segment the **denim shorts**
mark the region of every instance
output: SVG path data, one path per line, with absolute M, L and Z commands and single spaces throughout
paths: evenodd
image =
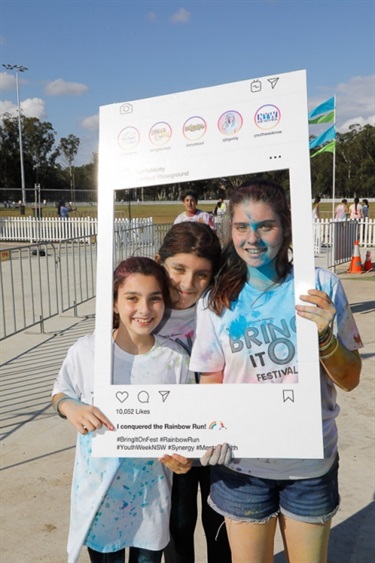
M 208 502 L 213 509 L 224 516 L 234 520 L 257 523 L 265 523 L 280 513 L 294 520 L 309 523 L 317 523 L 322 524 L 330 520 L 338 511 L 340 499 L 338 489 L 338 456 L 329 471 L 323 476 L 314 478 L 294 480 L 281 480 L 265 479 L 239 473 L 221 465 L 211 467 L 211 487 Z

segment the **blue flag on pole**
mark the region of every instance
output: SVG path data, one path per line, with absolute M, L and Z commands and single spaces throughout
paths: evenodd
M 331 111 L 335 109 L 335 102 L 334 97 L 333 97 L 318 106 L 307 115 L 309 119 L 326 112 Z
M 332 126 L 323 133 L 310 141 L 309 146 L 310 149 L 315 148 L 323 144 L 336 138 L 336 135 L 335 126 Z

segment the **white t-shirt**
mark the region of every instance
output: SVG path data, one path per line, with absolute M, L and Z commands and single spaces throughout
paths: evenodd
M 163 549 L 169 541 L 169 515 L 170 511 L 172 474 L 166 467 L 155 459 L 131 458 L 94 458 L 91 454 L 91 434 L 83 435 L 78 434 L 71 497 L 71 513 L 68 546 L 69 563 L 77 562 L 81 548 L 84 543 L 96 551 L 105 552 L 117 551 L 128 545 L 156 551 Z M 179 344 L 161 336 L 155 336 L 155 343 L 152 349 L 145 354 L 132 356 L 114 345 L 113 380 L 120 383 L 149 384 L 162 382 L 168 384 L 191 383 L 191 375 L 188 369 L 189 355 Z M 94 349 L 94 334 L 79 339 L 69 350 L 55 383 L 52 394 L 63 393 L 91 404 L 93 399 Z
M 299 373 L 296 351 L 296 335 L 294 287 L 294 277 L 291 273 L 282 284 L 262 293 L 246 283 L 236 302 L 232 303 L 230 310 L 226 309 L 220 317 L 208 309 L 204 300 L 199 300 L 197 310 L 197 328 L 191 356 L 190 369 L 201 372 L 212 372 L 223 371 L 223 383 L 241 383 L 262 384 L 295 383 L 305 375 Z M 320 374 L 321 385 L 324 450 L 325 459 L 321 460 L 259 459 L 233 459 L 229 465 L 231 469 L 265 478 L 276 479 L 293 479 L 315 477 L 325 474 L 331 466 L 335 458 L 337 450 L 337 432 L 335 420 L 340 410 L 336 402 L 336 388 L 321 366 Z M 335 274 L 317 267 L 316 272 L 316 288 L 326 292 L 332 300 L 337 311 L 333 330 L 345 347 L 350 350 L 356 350 L 362 346 L 361 340 L 341 283 Z
M 207 212 L 197 209 L 194 215 L 190 216 L 183 212 L 176 217 L 174 224 L 176 224 L 187 221 L 204 223 L 208 225 L 212 228 L 214 228 L 214 223 L 211 215 Z
M 188 353 L 190 355 L 193 343 L 195 329 L 196 315 L 196 305 L 187 309 L 180 310 L 174 309 L 167 309 L 160 324 L 158 326 L 155 333 L 170 338 L 180 344 Z M 199 376 L 196 372 L 195 377 L 195 381 L 197 384 L 199 380 Z
M 346 207 L 344 203 L 340 203 L 336 208 L 335 219 L 339 221 L 343 221 L 347 219 Z
M 187 309 L 167 309 L 160 324 L 158 326 L 155 333 L 171 339 L 175 341 L 185 348 L 186 351 L 190 354 L 192 347 L 195 328 L 196 316 L 196 305 Z

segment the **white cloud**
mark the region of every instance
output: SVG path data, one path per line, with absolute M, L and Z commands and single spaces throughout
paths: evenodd
M 353 78 L 347 83 L 341 83 L 336 86 L 336 101 L 338 117 L 340 117 L 340 121 L 355 116 L 359 115 L 365 119 L 375 113 L 374 89 L 375 74 L 363 77 L 359 76 Z
M 359 117 L 355 117 L 348 120 L 344 122 L 341 126 L 336 129 L 340 133 L 344 133 L 348 131 L 352 125 L 360 125 L 360 127 L 365 127 L 363 126 L 368 125 L 375 126 L 375 114 L 367 118 Z
M 38 117 L 36 118 L 41 119 L 46 116 L 45 103 L 41 98 L 30 98 L 21 102 L 21 109 L 26 117 Z
M 191 13 L 184 9 L 185 8 L 181 8 L 170 17 L 170 21 L 173 23 L 182 24 L 180 23 L 184 24 L 189 22 L 191 18 Z
M 29 98 L 22 101 L 20 105 L 21 105 L 21 112 L 27 117 L 35 117 L 41 119 L 45 117 L 46 113 L 44 100 L 37 98 Z M 0 102 L 0 114 L 8 113 L 12 116 L 18 116 L 18 109 L 17 105 L 9 101 L 5 100 Z
M 12 75 L 4 72 L 0 73 L 0 90 L 3 91 L 10 90 L 14 88 L 15 88 L 15 76 Z
M 18 108 L 11 102 L 7 100 L 0 100 L 0 115 L 2 115 L 6 113 L 8 113 L 12 115 L 16 115 L 18 111 Z
M 94 131 L 98 130 L 99 126 L 99 116 L 100 115 L 96 114 L 95 115 L 89 116 L 83 119 L 80 124 L 82 128 L 87 130 L 90 131 Z
M 4 72 L 0 72 L 0 91 L 15 90 L 16 88 L 16 79 L 15 74 L 8 73 Z M 19 85 L 26 84 L 27 80 L 21 78 L 20 73 L 19 75 Z
M 375 103 L 374 99 L 375 83 L 375 75 L 369 75 L 367 76 L 357 76 L 353 77 L 347 82 L 338 84 L 332 89 L 326 88 L 322 89 L 322 96 L 318 98 L 309 99 L 309 111 L 321 103 L 336 95 L 336 120 L 337 130 L 342 133 L 348 131 L 349 125 L 356 123 L 362 125 L 369 124 L 374 125 Z
M 151 22 L 156 20 L 157 18 L 157 17 L 155 13 L 150 11 L 146 13 L 146 19 Z
M 72 82 L 67 82 L 62 79 L 57 79 L 48 83 L 44 88 L 45 93 L 50 96 L 63 95 L 79 95 L 87 91 L 88 87 L 84 84 Z

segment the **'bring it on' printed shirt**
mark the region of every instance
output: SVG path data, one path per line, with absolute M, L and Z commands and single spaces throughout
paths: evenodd
M 241 383 L 260 384 L 297 383 L 304 374 L 299 373 L 298 368 L 296 344 L 296 317 L 295 312 L 294 277 L 292 271 L 283 283 L 263 292 L 254 289 L 251 285 L 246 283 L 237 300 L 219 316 L 209 310 L 205 298 L 199 301 L 197 309 L 197 328 L 190 363 L 190 370 L 209 373 L 223 371 L 223 383 Z M 320 366 L 324 449 L 324 460 L 233 459 L 229 465 L 231 469 L 265 478 L 276 479 L 283 479 L 317 477 L 326 473 L 333 463 L 337 452 L 337 432 L 335 420 L 340 410 L 336 402 L 336 390 L 334 385 Z M 334 332 L 345 347 L 350 350 L 355 350 L 363 346 L 342 285 L 337 276 L 324 269 L 316 268 L 315 274 L 316 288 L 326 292 L 333 302 L 337 312 L 333 328 Z

